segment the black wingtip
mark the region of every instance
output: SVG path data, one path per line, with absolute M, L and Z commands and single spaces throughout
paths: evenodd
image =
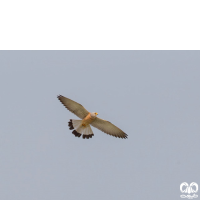
M 126 134 L 125 133 L 124 139 L 128 139 L 128 135 Z

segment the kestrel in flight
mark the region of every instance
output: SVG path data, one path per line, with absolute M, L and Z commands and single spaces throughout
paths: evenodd
M 70 111 L 80 118 L 81 118 L 81 120 L 77 120 L 71 119 L 70 120 L 68 125 L 70 130 L 74 130 L 73 131 L 72 133 L 76 136 L 74 137 L 80 137 L 82 134 L 83 139 L 87 138 L 88 139 L 95 135 L 93 133 L 90 125 L 110 135 L 121 138 L 127 138 L 128 135 L 121 130 L 110 122 L 99 118 L 97 117 L 98 113 L 94 112 L 89 112 L 80 104 L 72 100 L 61 95 L 57 96 L 57 97 L 64 106 Z

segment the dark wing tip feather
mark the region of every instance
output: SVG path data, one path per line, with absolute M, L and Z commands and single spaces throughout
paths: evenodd
M 65 96 L 59 95 L 57 97 L 59 101 L 63 104 L 63 106 L 69 110 L 69 108 L 64 104 L 60 98 Z
M 117 138 L 128 139 L 128 136 L 125 132 L 124 135 L 115 135 L 109 134 L 107 135 L 113 136 Z
M 111 136 L 113 136 L 117 138 L 128 139 L 128 135 L 127 134 L 123 132 L 125 134 L 121 135 L 114 135 L 106 132 L 102 130 L 101 131 Z

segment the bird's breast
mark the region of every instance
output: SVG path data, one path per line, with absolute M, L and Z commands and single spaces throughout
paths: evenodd
M 87 125 L 93 122 L 96 117 L 91 117 L 91 116 L 90 112 L 82 121 L 82 124 Z

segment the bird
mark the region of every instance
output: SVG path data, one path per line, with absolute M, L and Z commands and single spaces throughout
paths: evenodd
M 90 112 L 85 109 L 82 105 L 68 98 L 61 95 L 56 96 L 60 102 L 70 111 L 82 120 L 72 119 L 68 122 L 68 124 L 69 128 L 75 136 L 75 137 L 79 137 L 82 135 L 83 140 L 84 138 L 88 139 L 93 137 L 94 135 L 93 130 L 92 132 L 91 126 L 92 126 L 104 132 L 105 133 L 115 137 L 126 139 L 129 136 L 119 128 L 110 122 L 105 120 L 98 117 L 97 118 L 98 113 L 96 112 Z

